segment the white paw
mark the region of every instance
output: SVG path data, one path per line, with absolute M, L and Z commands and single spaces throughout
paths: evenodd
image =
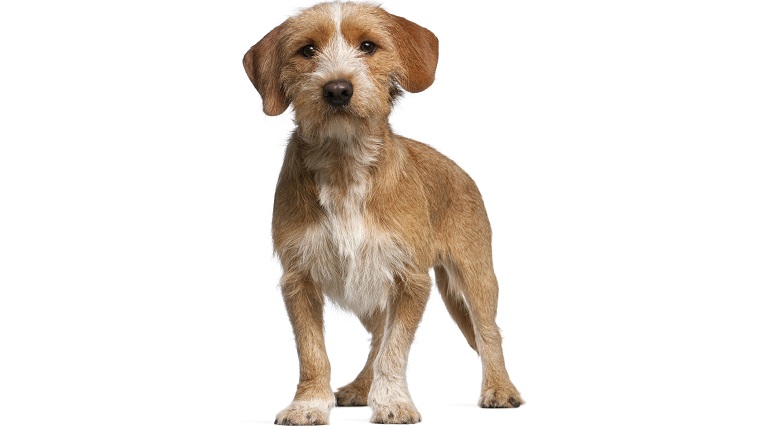
M 381 378 L 374 379 L 369 394 L 368 402 L 374 412 L 370 421 L 374 423 L 393 424 L 411 424 L 421 422 L 421 416 L 414 405 L 408 392 L 405 380 L 401 379 Z
M 334 401 L 307 400 L 309 401 L 294 401 L 286 408 L 277 414 L 275 424 L 284 425 L 324 425 L 328 424 L 330 411 L 334 404 Z
M 371 420 L 372 423 L 389 424 L 413 424 L 421 421 L 421 415 L 417 410 L 413 403 L 395 403 L 397 404 L 383 405 L 377 405 L 373 406 L 373 414 Z

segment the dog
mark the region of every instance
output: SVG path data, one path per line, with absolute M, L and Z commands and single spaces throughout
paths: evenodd
M 447 309 L 471 347 L 481 356 L 483 376 L 479 405 L 485 408 L 513 408 L 523 403 L 505 368 L 500 331 L 495 322 L 498 288 L 492 262 L 491 231 L 483 200 L 473 180 L 452 161 L 429 146 L 392 133 L 388 119 L 395 101 L 403 92 L 420 93 L 433 83 L 438 59 L 438 39 L 430 30 L 372 4 L 324 2 L 302 11 L 271 30 L 243 56 L 244 69 L 262 98 L 265 115 L 280 115 L 292 105 L 296 127 L 288 143 L 275 192 L 272 227 L 274 249 L 282 265 L 281 291 L 295 336 L 301 376 L 292 403 L 276 415 L 275 425 L 327 425 L 332 406 L 371 406 L 373 423 L 416 423 L 422 419 L 409 394 L 405 376 L 408 353 L 431 290 L 430 268 Z M 371 335 L 370 354 L 357 379 L 333 393 L 330 383 L 330 368 L 323 335 L 323 309 L 326 298 L 355 314 Z

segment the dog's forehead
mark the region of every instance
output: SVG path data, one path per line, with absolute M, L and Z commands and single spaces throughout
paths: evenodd
M 388 14 L 383 9 L 376 5 L 361 3 L 351 3 L 329 2 L 318 4 L 302 11 L 288 20 L 291 36 L 295 38 L 307 38 L 318 39 L 331 36 L 339 32 L 347 40 L 360 38 L 370 34 L 387 33 Z

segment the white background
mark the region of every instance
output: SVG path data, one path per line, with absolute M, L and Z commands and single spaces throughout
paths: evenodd
M 411 352 L 409 386 L 427 428 L 455 427 L 529 429 L 724 428 L 757 430 L 760 380 L 758 343 L 760 268 L 760 13 L 754 1 L 601 1 L 459 2 L 387 0 L 385 9 L 431 28 L 441 40 L 437 82 L 428 91 L 403 98 L 391 120 L 396 132 L 431 144 L 463 166 L 481 186 L 493 226 L 495 259 L 502 289 L 498 321 L 504 333 L 508 370 L 528 404 L 516 410 L 482 410 L 477 407 L 481 366 L 434 293 Z M 4 2 L 0 9 L 0 425 L 4 429 L 240 429 L 271 428 L 276 413 L 292 399 L 298 372 L 293 337 L 277 287 L 279 272 L 269 237 L 272 195 L 291 121 L 288 114 L 267 118 L 240 62 L 248 48 L 305 2 L 256 2 L 252 1 Z M 364 363 L 369 338 L 353 317 L 331 307 L 327 311 L 327 337 L 335 389 L 351 380 Z M 334 409 L 332 426 L 352 429 L 368 425 L 369 408 Z

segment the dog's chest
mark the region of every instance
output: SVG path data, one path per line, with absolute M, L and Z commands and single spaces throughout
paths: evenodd
M 389 233 L 370 222 L 365 206 L 368 185 L 360 180 L 345 189 L 338 189 L 327 184 L 318 184 L 320 203 L 326 216 L 303 237 L 302 257 L 313 279 L 331 300 L 340 306 L 361 315 L 365 315 L 386 306 L 396 275 L 400 274 L 405 262 L 404 253 Z

